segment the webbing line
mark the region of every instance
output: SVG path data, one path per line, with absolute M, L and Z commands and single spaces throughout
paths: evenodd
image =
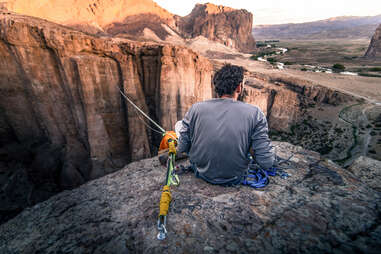
M 167 132 L 158 124 L 145 113 L 135 104 L 126 96 L 120 88 L 119 87 L 119 91 L 124 98 L 137 110 L 145 117 L 155 125 L 163 134 Z

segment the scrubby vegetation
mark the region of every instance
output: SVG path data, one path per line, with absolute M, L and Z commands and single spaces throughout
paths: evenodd
M 367 73 L 359 73 L 360 76 L 371 77 L 380 77 L 381 79 L 381 75 L 377 74 Z
M 374 68 L 370 68 L 369 71 L 376 72 L 381 72 L 381 67 L 372 67 Z
M 249 58 L 252 60 L 258 60 L 259 57 L 264 58 L 265 56 L 272 55 L 276 54 L 276 51 L 268 51 L 270 52 L 260 51 L 262 52 L 258 52 L 254 54 Z
M 342 64 L 337 63 L 333 65 L 332 68 L 334 71 L 343 71 L 347 68 Z

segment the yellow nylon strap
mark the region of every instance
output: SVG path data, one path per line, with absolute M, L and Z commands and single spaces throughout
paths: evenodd
M 169 148 L 169 154 L 173 154 L 176 155 L 176 151 L 175 142 L 173 139 L 171 142 L 168 142 Z
M 160 209 L 159 216 L 165 216 L 168 214 L 169 206 L 171 201 L 171 197 L 170 188 L 168 185 L 165 185 L 163 188 L 161 195 L 160 204 Z

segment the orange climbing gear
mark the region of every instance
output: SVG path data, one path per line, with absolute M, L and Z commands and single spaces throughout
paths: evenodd
M 160 144 L 159 151 L 161 151 L 169 148 L 169 145 L 168 140 L 170 139 L 175 140 L 175 146 L 177 143 L 177 136 L 175 132 L 173 131 L 166 131 L 164 134 Z

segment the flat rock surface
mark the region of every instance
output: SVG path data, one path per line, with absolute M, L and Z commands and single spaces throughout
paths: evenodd
M 0 226 L 0 253 L 254 253 L 377 253 L 381 247 L 381 193 L 370 187 L 349 171 L 343 169 L 328 161 L 321 161 L 319 154 L 285 143 L 274 142 L 278 156 L 288 158 L 293 155 L 290 161 L 281 165 L 290 176 L 286 180 L 278 176 L 271 177 L 270 184 L 261 191 L 244 186 L 234 187 L 223 187 L 210 185 L 197 178 L 191 173 L 181 175 L 181 186 L 171 188 L 173 199 L 167 220 L 168 238 L 163 241 L 156 240 L 157 231 L 156 226 L 161 187 L 165 176 L 165 169 L 159 163 L 157 158 L 147 159 L 127 165 L 124 169 L 88 183 L 72 191 L 65 191 L 40 204 L 25 210 L 15 218 Z

